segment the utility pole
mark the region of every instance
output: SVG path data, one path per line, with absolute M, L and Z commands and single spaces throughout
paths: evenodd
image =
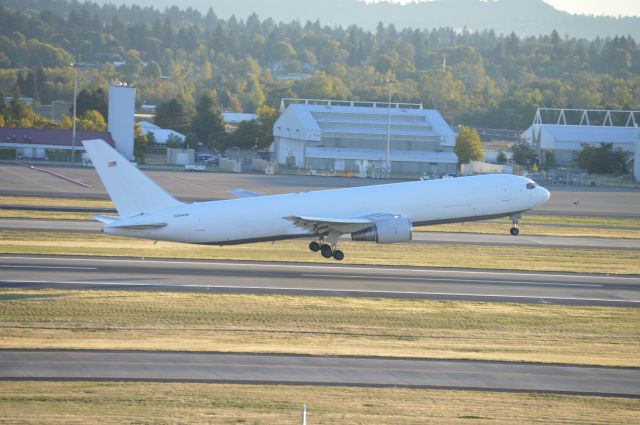
M 73 106 L 73 115 L 72 138 L 72 144 L 71 163 L 74 164 L 75 162 L 75 153 L 76 131 L 76 114 L 77 92 L 77 71 L 78 63 L 72 64 L 74 71 L 74 83 Z
M 387 133 L 387 138 L 386 161 L 386 171 L 387 177 L 390 177 L 391 173 L 390 147 L 391 137 L 391 95 L 392 85 L 394 81 L 389 79 L 385 79 L 384 83 L 388 85 L 388 96 Z
M 307 425 L 307 406 L 308 405 L 304 404 L 303 405 L 301 420 L 301 424 L 303 425 Z

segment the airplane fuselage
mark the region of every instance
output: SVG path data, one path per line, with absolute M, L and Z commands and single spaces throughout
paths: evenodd
M 533 208 L 549 199 L 549 192 L 525 178 L 511 175 L 496 174 L 459 178 L 399 183 L 245 198 L 179 205 L 123 219 L 104 226 L 103 230 L 108 234 L 178 242 L 221 245 L 274 240 L 310 236 L 311 232 L 296 225 L 285 217 L 296 216 L 332 217 L 337 218 L 369 217 L 383 212 L 410 218 L 412 225 L 419 225 L 478 220 L 497 217 L 511 216 Z M 158 226 L 146 226 L 150 223 Z

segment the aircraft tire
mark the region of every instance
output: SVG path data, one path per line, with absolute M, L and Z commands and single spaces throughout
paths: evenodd
M 512 227 L 510 230 L 510 234 L 514 236 L 520 235 L 519 234 L 519 229 L 515 227 Z
M 321 253 L 324 258 L 331 258 L 333 255 L 333 251 L 330 245 L 326 244 L 325 244 L 321 246 Z
M 316 241 L 312 241 L 309 245 L 309 249 L 313 252 L 318 252 L 321 248 L 320 244 Z
M 344 258 L 344 253 L 340 250 L 335 250 L 333 253 L 333 258 L 338 261 L 342 261 Z

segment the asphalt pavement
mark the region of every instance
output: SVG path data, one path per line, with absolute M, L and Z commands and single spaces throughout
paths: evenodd
M 149 177 L 174 196 L 185 201 L 198 201 L 231 198 L 228 190 L 239 188 L 266 194 L 276 194 L 398 182 L 403 180 L 387 180 L 318 176 L 216 173 L 189 173 L 182 171 L 165 171 L 143 170 Z M 1 164 L 0 169 L 0 195 L 31 196 L 54 196 L 78 198 L 107 199 L 106 191 L 93 168 L 42 165 L 42 167 L 88 186 L 81 186 L 47 173 L 12 164 Z M 640 217 L 640 189 L 563 186 L 550 186 L 551 196 L 550 200 L 530 213 L 536 214 Z
M 621 307 L 640 307 L 640 276 L 615 276 L 591 274 L 550 273 L 486 270 L 449 269 L 410 267 L 343 265 L 334 263 L 305 263 L 152 259 L 134 259 L 128 258 L 1 255 L 0 260 L 0 288 L 53 288 L 175 291 L 201 291 L 209 293 L 233 293 L 396 298 L 511 302 L 546 304 L 616 306 Z
M 0 380 L 152 381 L 167 382 L 196 382 L 219 383 L 359 386 L 421 388 L 590 395 L 638 398 L 640 394 L 640 368 L 627 368 L 478 361 L 353 357 L 328 357 L 316 356 L 170 352 L 56 350 L 0 350 Z

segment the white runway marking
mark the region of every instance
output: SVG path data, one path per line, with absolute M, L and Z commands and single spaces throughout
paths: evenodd
M 554 277 L 560 278 L 575 277 L 586 279 L 611 279 L 640 283 L 640 279 L 636 277 L 580 274 L 569 273 L 565 274 L 519 271 L 483 270 L 458 270 L 418 268 L 384 267 L 375 267 L 354 265 L 350 266 L 340 266 L 328 264 L 300 264 L 296 263 L 278 264 L 251 262 L 209 261 L 195 261 L 154 259 L 144 260 L 146 259 L 108 258 L 81 258 L 35 257 L 3 256 L 4 259 L 33 260 L 88 262 L 86 261 L 111 263 L 132 263 L 176 265 L 205 266 L 235 267 L 242 266 L 260 268 L 318 269 L 343 271 L 350 270 L 403 272 L 410 273 L 427 273 L 481 275 L 493 274 L 503 276 Z
M 0 283 L 9 284 L 27 284 L 72 285 L 113 286 L 162 287 L 192 288 L 213 289 L 241 290 L 291 291 L 323 293 L 339 293 L 343 292 L 369 294 L 406 295 L 429 296 L 443 296 L 466 297 L 489 298 L 522 299 L 531 299 L 565 301 L 579 301 L 623 303 L 636 303 L 640 304 L 640 300 L 603 299 L 597 298 L 557 297 L 534 295 L 479 294 L 467 293 L 441 292 L 398 291 L 380 290 L 367 290 L 343 288 L 330 289 L 328 288 L 315 288 L 252 286 L 227 286 L 190 284 L 152 283 L 128 282 L 101 282 L 79 281 L 51 281 L 29 280 L 2 280 Z
M 382 276 L 360 275 L 348 275 L 326 274 L 307 274 L 303 273 L 302 276 L 309 277 L 314 277 L 348 279 L 362 279 L 385 280 L 397 280 L 420 281 L 428 282 L 439 281 L 461 282 L 472 283 L 500 283 L 513 284 L 536 285 L 559 286 L 595 287 L 601 287 L 604 285 L 598 284 L 581 284 L 567 283 L 545 282 L 521 281 L 514 281 L 482 280 L 442 278 L 412 277 Z
M 83 267 L 77 266 L 79 267 L 69 266 L 50 266 L 28 265 L 4 265 L 0 264 L 0 268 L 5 268 L 28 269 L 54 269 L 77 270 L 97 270 L 97 267 Z

